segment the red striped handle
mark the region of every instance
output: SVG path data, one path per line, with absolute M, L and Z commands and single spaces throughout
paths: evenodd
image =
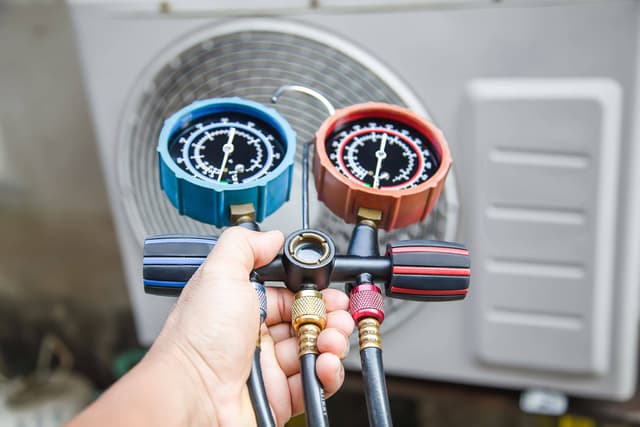
M 424 301 L 446 301 L 463 299 L 468 292 L 469 282 L 471 274 L 469 252 L 464 246 L 456 243 L 428 240 L 419 241 L 414 240 L 390 243 L 387 248 L 387 254 L 390 258 L 392 263 L 392 271 L 385 288 L 387 296 L 397 298 Z

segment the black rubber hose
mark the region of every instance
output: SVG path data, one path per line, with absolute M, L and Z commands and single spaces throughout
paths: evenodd
M 360 351 L 363 377 L 365 384 L 365 396 L 369 419 L 369 425 L 372 427 L 388 427 L 392 426 L 391 414 L 382 360 L 382 351 L 378 348 L 370 347 Z
M 247 384 L 251 400 L 254 410 L 256 421 L 258 427 L 275 427 L 275 423 L 270 408 L 262 376 L 260 360 L 261 350 L 259 346 L 255 348 L 254 355 L 249 378 Z M 254 221 L 245 221 L 238 224 L 238 226 L 254 231 L 260 231 L 259 225 Z M 262 311 L 261 314 L 261 324 L 266 316 L 266 299 L 260 301 Z M 258 295 L 262 294 L 262 297 L 265 298 L 264 288 L 259 282 L 258 284 L 262 290 Z M 257 280 L 253 273 L 251 278 L 252 282 Z
M 275 423 L 268 401 L 261 371 L 260 358 L 261 351 L 259 347 L 255 348 L 254 355 L 249 378 L 247 382 L 249 392 L 255 413 L 256 421 L 258 427 L 275 427 Z
M 301 375 L 302 379 L 306 422 L 307 427 L 328 427 L 329 423 L 323 388 L 316 374 L 316 354 L 305 354 L 300 358 L 301 368 Z

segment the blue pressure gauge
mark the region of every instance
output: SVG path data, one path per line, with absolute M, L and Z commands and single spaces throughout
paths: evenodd
M 170 200 L 180 213 L 194 219 L 220 227 L 230 225 L 230 209 L 232 205 L 254 204 L 255 220 L 259 222 L 274 212 L 289 199 L 296 142 L 294 131 L 284 118 L 274 110 L 252 101 L 234 97 L 197 101 L 181 109 L 166 120 L 160 134 L 158 145 L 161 185 Z

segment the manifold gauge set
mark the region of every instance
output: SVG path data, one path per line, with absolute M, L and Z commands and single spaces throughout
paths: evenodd
M 254 271 L 249 280 L 259 296 L 261 322 L 266 317 L 266 296 L 264 282 L 281 282 L 293 292 L 292 325 L 298 337 L 307 426 L 313 427 L 329 425 L 322 386 L 316 376 L 317 337 L 326 324 L 326 311 L 320 291 L 332 283 L 343 282 L 350 301 L 350 312 L 358 328 L 361 360 L 369 422 L 373 426 L 391 426 L 392 421 L 383 367 L 380 327 L 384 319 L 384 295 L 393 298 L 430 302 L 462 300 L 468 292 L 470 273 L 469 251 L 462 245 L 452 242 L 425 240 L 396 241 L 388 244 L 385 253 L 378 253 L 378 229 L 391 230 L 409 226 L 425 219 L 439 198 L 452 162 L 449 148 L 440 130 L 423 118 L 402 107 L 380 103 L 364 103 L 336 110 L 324 96 L 308 87 L 284 86 L 274 92 L 273 103 L 286 91 L 298 91 L 316 98 L 309 102 L 322 102 L 329 114 L 315 134 L 315 140 L 304 143 L 303 156 L 301 228 L 287 236 L 282 252 L 271 263 Z M 217 227 L 237 226 L 260 231 L 259 223 L 277 211 L 290 197 L 297 135 L 284 118 L 274 109 L 249 100 L 234 97 L 199 100 L 179 110 L 165 121 L 158 142 L 160 185 L 175 208 L 182 214 Z M 217 242 L 216 236 L 160 235 L 145 240 L 143 273 L 145 291 L 150 294 L 177 296 Z M 347 254 L 337 254 L 331 235 L 309 226 L 309 180 L 311 171 L 319 200 L 346 223 L 354 224 Z M 248 384 L 258 426 L 275 426 L 260 373 L 259 345 L 257 346 Z

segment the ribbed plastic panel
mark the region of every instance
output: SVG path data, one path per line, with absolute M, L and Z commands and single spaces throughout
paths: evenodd
M 606 372 L 610 365 L 611 300 L 614 293 L 614 250 L 622 91 L 612 79 L 541 79 L 525 80 L 478 80 L 471 86 L 470 95 L 473 113 L 469 131 L 475 148 L 475 183 L 476 202 L 469 218 L 473 231 L 474 277 L 484 285 L 477 301 L 482 308 L 476 321 L 479 356 L 486 362 L 532 369 L 594 375 Z

